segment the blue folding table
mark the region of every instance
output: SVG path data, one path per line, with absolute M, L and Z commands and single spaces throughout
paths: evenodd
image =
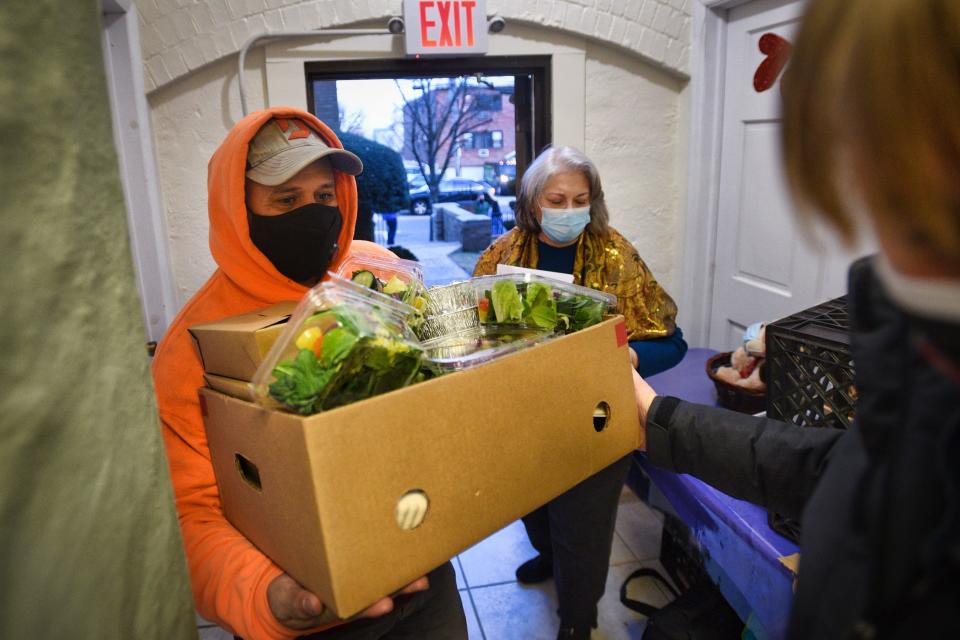
M 636 461 L 667 504 L 660 504 L 655 491 L 650 497 L 654 506 L 670 511 L 687 525 L 701 553 L 705 568 L 730 604 L 745 622 L 747 630 L 746 638 L 778 640 L 785 637 L 793 591 L 794 574 L 780 559 L 798 553 L 797 545 L 773 531 L 768 525 L 767 512 L 760 507 L 731 497 L 689 475 L 669 472 L 653 466 L 643 454 L 637 453 Z M 716 393 L 712 382 L 705 373 L 706 361 L 717 352 L 706 349 L 690 349 L 682 362 L 670 370 L 647 379 L 658 394 L 668 395 L 703 404 L 716 405 Z

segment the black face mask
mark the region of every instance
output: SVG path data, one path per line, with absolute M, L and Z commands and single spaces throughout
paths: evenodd
M 265 216 L 249 212 L 248 217 L 251 241 L 269 259 L 281 274 L 299 283 L 303 283 L 322 278 L 338 249 L 337 241 L 342 224 L 339 208 L 315 203 L 306 205 L 281 215 Z

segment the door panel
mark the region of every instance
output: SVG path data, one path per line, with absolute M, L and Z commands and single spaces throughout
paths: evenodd
M 845 251 L 835 242 L 811 244 L 810 222 L 797 220 L 781 166 L 781 73 L 771 73 L 777 62 L 769 53 L 793 39 L 803 7 L 799 0 L 755 0 L 728 12 L 724 107 L 713 302 L 708 343 L 712 348 L 728 351 L 739 344 L 743 328 L 757 321 L 773 321 L 845 292 L 846 271 L 856 252 Z
M 794 238 L 782 231 L 791 227 L 792 219 L 780 169 L 779 150 L 780 127 L 778 122 L 764 121 L 745 123 L 743 130 L 742 170 L 739 185 L 740 202 L 739 207 L 735 278 L 745 284 L 754 283 L 762 287 L 767 287 L 783 295 L 789 296 L 794 284 L 792 269 L 793 260 Z

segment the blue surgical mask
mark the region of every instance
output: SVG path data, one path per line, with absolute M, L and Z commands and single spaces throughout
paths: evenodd
M 580 208 L 556 209 L 541 207 L 542 214 L 540 224 L 541 228 L 550 239 L 559 244 L 568 244 L 579 236 L 590 221 L 590 206 Z

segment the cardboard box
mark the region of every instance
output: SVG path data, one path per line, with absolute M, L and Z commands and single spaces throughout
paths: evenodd
M 255 401 L 255 395 L 251 386 L 250 382 L 207 373 L 203 374 L 208 387 L 230 396 L 249 401 Z
M 199 351 L 205 372 L 244 381 L 249 381 L 284 328 L 287 320 L 296 306 L 297 302 L 281 302 L 261 310 L 224 319 L 195 325 L 189 328 Z
M 639 430 L 623 318 L 617 316 L 587 329 L 510 355 L 478 368 L 451 374 L 307 418 L 275 411 L 207 389 L 200 390 L 201 405 L 225 515 L 236 527 L 289 574 L 319 596 L 338 616 L 346 618 L 436 567 L 468 547 L 542 505 L 637 448 Z M 399 499 L 410 491 L 424 491 L 430 503 L 421 526 L 402 530 L 395 513 Z M 605 407 L 606 418 L 594 417 L 598 407 Z

